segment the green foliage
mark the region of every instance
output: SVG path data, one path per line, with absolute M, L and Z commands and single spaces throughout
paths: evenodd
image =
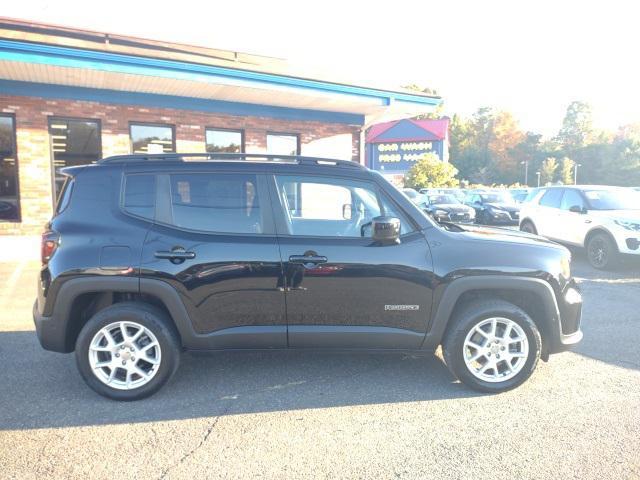
M 458 180 L 455 178 L 458 172 L 456 168 L 449 163 L 441 161 L 435 153 L 427 153 L 419 160 L 416 163 L 405 176 L 405 186 L 417 189 L 422 188 L 455 187 L 459 184 Z
M 540 177 L 541 185 L 546 185 L 554 182 L 556 177 L 556 172 L 558 168 L 558 162 L 554 157 L 550 157 L 543 161 L 540 171 Z
M 578 101 L 573 101 L 567 108 L 565 116 L 563 120 L 562 126 L 555 140 L 568 152 L 584 146 L 590 143 L 594 136 L 591 106 L 587 103 Z
M 529 186 L 536 186 L 536 171 L 541 171 L 541 184 L 559 182 L 572 185 L 576 166 L 578 164 L 578 184 L 604 184 L 626 186 L 640 185 L 640 123 L 621 127 L 617 133 L 598 131 L 593 127 L 590 106 L 583 102 L 573 102 L 568 106 L 560 132 L 552 139 L 545 142 L 539 134 L 521 131 L 516 121 L 511 114 L 487 107 L 481 108 L 469 119 L 454 114 L 450 127 L 450 161 L 459 171 L 459 178 L 467 183 L 492 184 L 509 184 L 525 181 L 525 165 L 528 169 L 527 182 Z
M 564 185 L 568 185 L 573 184 L 574 180 L 574 176 L 575 162 L 568 157 L 564 157 L 561 161 L 560 167 L 560 171 L 558 180 L 564 184 Z

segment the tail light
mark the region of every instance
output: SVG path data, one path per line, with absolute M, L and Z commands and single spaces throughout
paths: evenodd
M 52 231 L 46 231 L 42 234 L 41 243 L 41 260 L 43 265 L 47 264 L 55 252 L 58 246 L 59 240 L 59 235 Z

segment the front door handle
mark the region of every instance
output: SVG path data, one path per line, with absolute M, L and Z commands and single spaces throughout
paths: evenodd
M 310 264 L 315 265 L 328 262 L 327 256 L 307 255 L 292 255 L 288 258 L 290 263 L 303 264 Z
M 196 256 L 195 252 L 180 250 L 174 250 L 170 251 L 156 251 L 154 256 L 159 259 L 167 259 L 175 263 L 180 263 L 188 259 L 194 259 Z

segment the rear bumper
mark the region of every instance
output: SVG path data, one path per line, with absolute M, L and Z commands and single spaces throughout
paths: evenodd
M 33 307 L 33 318 L 38 339 L 42 347 L 47 350 L 65 353 L 73 351 L 67 343 L 67 338 L 65 325 L 61 321 L 56 321 L 55 317 L 48 317 L 41 314 L 38 309 L 38 302 L 36 301 Z

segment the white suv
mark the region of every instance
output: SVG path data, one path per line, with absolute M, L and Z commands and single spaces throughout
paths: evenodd
M 544 236 L 562 243 L 586 247 L 588 261 L 594 268 L 605 269 L 614 265 L 620 254 L 628 254 L 640 256 L 640 194 L 630 189 L 619 187 L 593 186 L 564 186 L 542 188 L 532 193 L 530 200 L 522 205 L 520 219 L 520 230 Z

